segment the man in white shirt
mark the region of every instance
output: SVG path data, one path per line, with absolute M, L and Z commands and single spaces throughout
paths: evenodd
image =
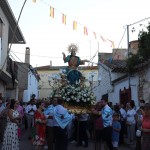
M 106 99 L 101 99 L 102 109 L 102 115 L 103 125 L 104 127 L 103 132 L 105 136 L 104 135 L 103 139 L 106 143 L 109 149 L 109 150 L 113 150 L 112 139 L 112 109 L 108 106 L 107 101 Z
M 84 147 L 88 147 L 88 140 L 87 129 L 88 125 L 87 127 L 88 124 L 89 114 L 85 113 L 81 113 L 83 114 L 78 115 L 79 126 L 78 127 L 79 129 L 78 142 L 77 146 L 82 146 L 82 142 L 86 143 L 85 144 Z
M 72 121 L 73 117 L 73 115 L 68 113 L 68 110 L 67 109 L 63 107 L 63 99 L 61 97 L 57 97 L 57 102 L 58 102 L 57 106 L 54 107 L 54 114 L 53 118 L 54 120 L 55 136 L 55 150 L 67 150 L 68 140 L 67 129 L 67 125 Z
M 26 115 L 27 115 L 27 123 L 28 123 L 28 128 L 30 130 L 33 126 L 34 125 L 34 114 L 35 114 L 35 112 L 37 109 L 36 105 L 35 105 L 35 100 L 32 99 L 30 100 L 30 104 L 29 105 L 28 104 L 25 111 L 26 111 Z M 30 135 L 29 138 L 31 138 Z M 31 132 L 29 131 L 29 132 Z

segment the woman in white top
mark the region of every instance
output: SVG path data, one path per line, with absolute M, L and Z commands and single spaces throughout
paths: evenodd
M 19 150 L 19 145 L 18 130 L 19 121 L 21 118 L 18 111 L 17 110 L 17 106 L 18 108 L 19 101 L 11 101 L 11 109 L 8 110 L 7 115 L 7 124 L 4 135 L 3 139 L 2 150 Z
M 136 112 L 134 108 L 135 105 L 133 100 L 132 100 L 128 103 L 127 104 L 127 115 L 126 119 L 127 129 L 128 140 L 129 144 L 134 144 L 135 134 L 136 120 L 137 117 Z

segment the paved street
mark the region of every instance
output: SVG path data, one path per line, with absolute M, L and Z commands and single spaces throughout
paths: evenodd
M 23 134 L 20 141 L 20 150 L 34 150 L 34 149 L 31 143 L 28 139 L 28 135 L 27 137 L 28 134 L 26 130 L 25 131 L 24 129 Z M 74 144 L 69 143 L 68 148 L 68 150 L 77 150 L 75 149 L 82 150 L 95 150 L 94 146 L 94 142 L 90 141 L 89 142 L 89 147 L 87 148 L 82 147 L 78 147 Z M 128 146 L 124 147 L 122 147 L 117 150 L 134 150 L 133 146 L 132 148 Z M 103 150 L 103 148 L 101 149 Z

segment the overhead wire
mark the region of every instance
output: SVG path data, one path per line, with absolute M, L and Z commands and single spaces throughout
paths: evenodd
M 124 26 L 125 27 L 126 27 L 124 31 L 123 35 L 121 39 L 115 52 L 113 56 L 113 58 L 114 58 L 118 50 L 123 39 L 126 31 L 127 30 L 127 26 L 131 26 L 144 21 L 150 19 L 150 17 L 149 17 L 142 19 L 131 24 Z
M 26 70 L 28 68 L 25 68 L 21 65 L 18 63 L 16 64 Z M 14 57 L 10 54 L 11 58 L 13 58 L 14 61 L 16 61 Z M 21 72 L 26 73 L 24 71 L 19 68 L 18 68 Z
M 125 28 L 125 29 L 122 36 L 117 48 L 114 54 L 112 60 L 114 58 L 118 50 L 123 39 L 125 35 L 127 28 Z
M 55 56 L 51 57 L 53 56 L 48 56 L 38 55 L 34 55 L 30 54 L 30 56 L 38 57 L 42 57 L 53 58 L 51 59 L 56 58 L 56 59 L 59 58 L 63 58 L 61 57 L 57 57 Z M 20 54 L 25 55 L 24 53 L 16 52 L 11 50 L 11 52 Z M 81 57 L 85 57 L 89 58 L 91 56 L 83 56 Z
M 90 63 L 94 64 L 94 62 L 91 61 L 95 58 L 95 57 L 99 50 L 97 50 L 95 54 L 94 54 L 92 58 L 91 56 L 91 59 L 89 61 L 87 66 L 86 66 L 87 68 L 90 64 Z M 82 71 L 82 72 L 83 73 L 85 70 Z M 97 63 L 95 63 L 95 64 L 96 64 Z
M 28 70 L 29 68 L 28 67 L 24 67 L 18 63 L 23 69 Z M 10 54 L 17 63 L 18 61 L 12 56 L 11 52 Z M 18 58 L 14 53 L 15 57 L 16 57 L 20 60 L 19 57 Z M 21 61 L 21 63 L 25 63 L 23 62 Z

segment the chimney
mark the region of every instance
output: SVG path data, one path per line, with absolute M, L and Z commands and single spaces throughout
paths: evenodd
M 52 65 L 52 61 L 50 61 L 50 68 Z
M 25 63 L 31 64 L 30 63 L 30 48 L 28 47 L 26 47 L 25 56 Z

